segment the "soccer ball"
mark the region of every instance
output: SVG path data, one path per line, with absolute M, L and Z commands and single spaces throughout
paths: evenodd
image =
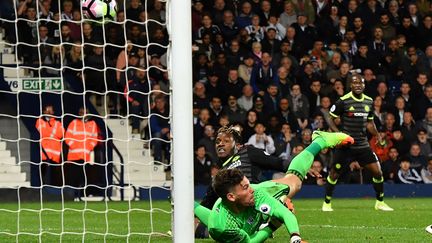
M 100 21 L 106 19 L 111 20 L 115 20 L 116 16 L 117 8 L 117 4 L 115 0 L 82 0 L 82 10 L 83 14 L 86 18 Z

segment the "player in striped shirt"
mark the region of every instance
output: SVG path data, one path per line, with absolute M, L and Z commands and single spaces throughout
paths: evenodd
M 337 133 L 340 130 L 354 138 L 354 144 L 349 147 L 337 148 L 334 152 L 332 167 L 327 178 L 326 191 L 325 200 L 322 207 L 322 211 L 333 211 L 331 204 L 332 195 L 338 178 L 343 171 L 351 162 L 356 161 L 363 167 L 371 172 L 373 179 L 373 187 L 376 193 L 376 197 L 375 210 L 392 211 L 394 210 L 383 201 L 384 196 L 383 177 L 380 165 L 378 158 L 370 147 L 367 138 L 367 130 L 373 135 L 378 137 L 377 141 L 382 143 L 383 141 L 379 134 L 373 121 L 374 116 L 373 107 L 373 99 L 367 96 L 363 92 L 365 88 L 364 80 L 358 73 L 352 76 L 351 87 L 351 92 L 341 97 L 331 108 L 329 113 L 331 117 L 329 124 L 330 128 Z M 336 119 L 340 120 L 340 129 L 333 123 Z

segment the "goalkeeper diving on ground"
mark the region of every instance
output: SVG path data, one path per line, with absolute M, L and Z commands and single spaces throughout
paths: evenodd
M 301 243 L 301 237 L 297 221 L 294 215 L 286 206 L 285 202 L 288 198 L 292 198 L 301 188 L 302 182 L 313 162 L 314 157 L 323 149 L 338 146 L 353 144 L 353 138 L 344 133 L 331 133 L 315 131 L 313 135 L 313 141 L 307 148 L 294 158 L 287 171 L 285 177 L 275 180 L 263 182 L 259 184 L 251 184 L 246 176 L 238 169 L 223 169 L 214 177 L 212 185 L 214 190 L 219 197 L 211 210 L 196 203 L 194 209 L 195 214 L 203 224 L 208 225 L 210 237 L 219 242 L 262 242 L 269 238 L 280 225 L 284 224 L 290 235 L 290 242 L 295 243 Z

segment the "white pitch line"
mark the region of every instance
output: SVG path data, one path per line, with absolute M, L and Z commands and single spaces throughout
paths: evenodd
M 395 230 L 414 230 L 412 231 L 422 230 L 419 228 L 415 228 L 401 227 L 397 227 L 373 226 L 347 226 L 329 225 L 309 225 L 305 224 L 307 225 L 300 225 L 300 227 L 322 228 L 329 228 L 348 229 L 360 230 L 367 229 L 365 230 L 372 229 L 376 229 Z

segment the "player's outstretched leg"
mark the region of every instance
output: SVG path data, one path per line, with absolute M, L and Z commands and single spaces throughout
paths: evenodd
M 322 149 L 334 147 L 340 145 L 345 145 L 352 144 L 354 141 L 352 137 L 344 133 L 339 132 L 335 133 L 318 131 L 315 131 L 312 136 L 313 140 L 311 144 L 307 147 L 301 153 L 296 156 L 290 164 L 285 177 L 274 181 L 276 182 L 285 184 L 290 187 L 290 191 L 287 196 L 291 198 L 300 190 L 302 182 L 313 162 L 314 158 Z

